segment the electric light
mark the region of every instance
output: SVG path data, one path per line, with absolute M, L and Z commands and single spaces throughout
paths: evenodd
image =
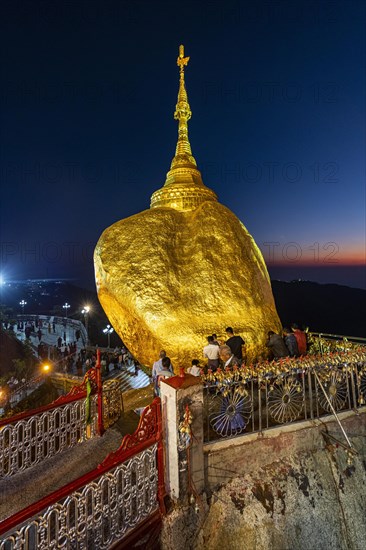
M 64 310 L 65 308 L 65 316 L 67 319 L 67 312 L 70 307 L 71 307 L 69 303 L 68 305 L 67 301 L 62 307 L 63 307 Z
M 106 327 L 102 332 L 105 334 L 107 334 L 108 340 L 108 348 L 110 348 L 110 334 L 113 333 L 114 329 L 111 325 L 108 324 Z
M 87 339 L 87 344 L 89 344 L 89 340 L 88 321 L 88 315 L 90 311 L 90 306 L 86 305 L 85 305 L 81 312 L 84 316 L 85 327 L 86 331 Z

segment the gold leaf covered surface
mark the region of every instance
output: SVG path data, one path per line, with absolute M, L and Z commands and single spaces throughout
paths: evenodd
M 112 325 L 136 358 L 142 363 L 150 366 L 156 360 L 161 349 L 165 349 L 176 369 L 180 366 L 188 366 L 193 358 L 201 359 L 206 336 L 214 332 L 224 337 L 224 328 L 229 325 L 244 338 L 247 344 L 248 362 L 264 352 L 267 330 L 279 331 L 281 327 L 276 311 L 267 270 L 261 252 L 244 226 L 230 210 L 216 201 L 207 201 L 192 211 L 183 212 L 169 208 L 156 208 L 147 210 L 116 223 L 104 231 L 95 250 L 94 259 L 99 299 Z

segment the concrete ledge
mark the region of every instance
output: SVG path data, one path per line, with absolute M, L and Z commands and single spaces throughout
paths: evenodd
M 301 430 L 318 427 L 324 424 L 336 422 L 334 415 L 328 415 L 318 419 L 301 421 L 266 429 L 261 432 L 249 433 L 231 438 L 227 438 L 208 443 L 204 443 L 203 449 L 205 453 L 211 453 L 218 452 L 231 447 L 241 446 L 256 441 L 262 441 L 266 439 L 274 438 L 284 434 L 288 434 L 293 432 L 297 432 Z M 366 406 L 356 412 L 357 411 L 351 410 L 338 413 L 338 417 L 341 422 L 349 418 L 360 416 L 366 414 Z
M 210 494 L 233 479 L 248 474 L 252 474 L 279 462 L 288 460 L 288 456 L 297 457 L 314 454 L 327 448 L 327 443 L 322 433 L 326 431 L 335 438 L 335 443 L 346 446 L 347 442 L 334 416 L 328 415 L 323 418 L 294 423 L 269 429 L 261 434 L 257 433 L 244 435 L 238 437 L 204 445 L 205 481 L 205 490 Z M 366 407 L 357 413 L 353 411 L 345 411 L 339 414 L 339 418 L 348 437 L 352 439 L 352 443 L 360 453 L 366 434 Z

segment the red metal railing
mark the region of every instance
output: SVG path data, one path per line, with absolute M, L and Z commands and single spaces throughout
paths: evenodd
M 103 412 L 101 395 L 102 391 L 101 365 L 100 356 L 100 350 L 97 350 L 97 362 L 95 367 L 91 368 L 86 372 L 82 383 L 74 386 L 71 389 L 66 395 L 61 396 L 49 404 L 14 415 L 0 420 L 0 428 L 11 423 L 26 419 L 31 417 L 53 409 L 59 406 L 67 404 L 86 397 L 87 393 L 86 389 L 88 381 L 91 385 L 91 394 L 98 393 L 98 412 Z M 98 420 L 99 435 L 102 435 L 104 430 L 103 423 L 103 416 L 101 413 L 101 421 Z
M 156 501 L 159 505 L 161 512 L 165 512 L 164 505 L 164 498 L 165 494 L 162 437 L 161 404 L 159 398 L 155 398 L 153 402 L 144 410 L 137 428 L 133 435 L 125 435 L 118 450 L 109 454 L 103 462 L 95 469 L 15 514 L 0 523 L 0 536 L 6 534 L 15 541 L 14 537 L 23 537 L 21 531 L 26 529 L 28 524 L 35 528 L 38 522 L 44 526 L 44 516 L 50 508 L 56 505 L 58 510 L 75 497 L 76 491 L 80 495 L 82 488 L 89 484 L 94 482 L 106 473 L 112 475 L 111 470 L 132 458 L 156 444 L 156 459 L 158 471 L 158 479 Z M 4 538 L 0 542 L 0 548 L 4 543 Z M 66 499 L 65 503 L 60 502 Z M 108 514 L 108 510 L 103 512 Z
M 0 477 L 7 477 L 29 468 L 37 464 L 42 460 L 50 458 L 68 448 L 96 435 L 102 435 L 104 431 L 103 406 L 103 389 L 101 375 L 100 352 L 98 352 L 96 368 L 90 369 L 86 374 L 82 383 L 72 388 L 68 394 L 47 405 L 9 417 L 0 421 Z M 112 393 L 107 390 L 106 396 Z
M 11 416 L 0 420 L 0 428 L 11 423 L 13 423 L 44 413 L 42 412 L 50 411 L 59 406 L 73 402 L 86 397 L 86 386 L 88 379 L 92 386 L 92 392 L 93 394 L 97 392 L 97 385 L 96 372 L 94 368 L 92 368 L 87 371 L 81 384 L 75 386 L 65 395 L 61 396 L 54 401 L 46 405 Z
M 99 348 L 97 351 L 96 375 L 96 380 L 98 400 L 97 402 L 98 416 L 98 433 L 100 436 L 104 433 L 103 410 L 103 387 L 101 371 L 101 354 Z

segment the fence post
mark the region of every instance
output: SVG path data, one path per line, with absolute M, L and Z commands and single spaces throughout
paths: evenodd
M 158 497 L 161 513 L 165 515 L 166 510 L 164 498 L 166 494 L 165 485 L 164 455 L 163 434 L 162 415 L 161 408 L 161 404 L 160 402 L 157 408 L 158 420 L 158 432 L 157 436 L 158 442 L 157 453 L 158 475 Z
M 183 376 L 181 375 L 163 380 L 160 387 L 162 407 L 163 434 L 165 453 L 166 492 L 174 500 L 178 500 L 184 504 L 190 498 L 198 496 L 204 490 L 203 422 L 203 386 L 200 378 L 187 374 Z M 187 417 L 191 422 L 188 427 Z
M 104 432 L 103 411 L 103 389 L 101 369 L 100 351 L 98 348 L 97 353 L 96 371 L 97 379 L 97 400 L 98 422 L 98 436 L 102 436 Z

